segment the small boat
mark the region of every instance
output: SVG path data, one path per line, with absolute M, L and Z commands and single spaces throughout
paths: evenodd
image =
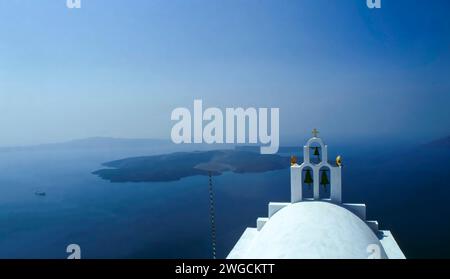
M 40 191 L 36 191 L 35 194 L 37 196 L 46 196 L 46 192 Z

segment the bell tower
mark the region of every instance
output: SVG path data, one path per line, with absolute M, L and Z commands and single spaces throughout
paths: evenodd
M 330 196 L 327 200 L 337 204 L 342 204 L 342 189 L 341 180 L 342 160 L 340 156 L 332 164 L 328 160 L 328 146 L 324 144 L 323 140 L 318 137 L 319 132 L 315 129 L 312 131 L 313 137 L 309 139 L 303 149 L 303 162 L 299 164 L 296 158 L 291 158 L 291 203 L 301 202 L 307 200 L 321 200 L 320 195 L 320 185 L 327 186 L 329 184 Z M 313 188 L 313 199 L 306 199 L 303 194 L 303 188 L 302 186 L 304 182 L 311 183 Z M 328 175 L 326 171 L 330 174 Z

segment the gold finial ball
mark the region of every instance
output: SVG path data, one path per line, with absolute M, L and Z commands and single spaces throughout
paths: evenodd
M 336 157 L 336 165 L 340 167 L 342 166 L 342 158 L 340 155 Z
M 296 163 L 297 165 L 297 157 L 295 156 L 291 156 L 290 162 L 291 160 L 291 166 L 295 165 Z

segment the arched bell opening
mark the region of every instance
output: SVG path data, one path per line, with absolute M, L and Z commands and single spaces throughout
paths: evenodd
M 318 164 L 322 162 L 323 154 L 322 146 L 318 143 L 313 143 L 308 147 L 310 148 L 309 153 L 309 158 L 310 162 L 314 164 Z
M 304 167 L 302 171 L 302 187 L 303 199 L 313 199 L 314 197 L 314 176 L 313 169 L 310 167 Z
M 331 195 L 331 172 L 329 167 L 321 167 L 319 171 L 319 198 L 322 199 L 330 199 Z

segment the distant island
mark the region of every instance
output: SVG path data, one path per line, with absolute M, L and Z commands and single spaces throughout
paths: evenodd
M 106 180 L 113 182 L 149 182 L 172 181 L 179 180 L 182 178 L 197 175 L 208 175 L 209 171 L 214 176 L 220 175 L 224 172 L 230 171 L 236 173 L 255 173 L 281 169 L 290 167 L 290 158 L 277 155 L 263 155 L 254 152 L 235 150 L 216 150 L 212 151 L 180 152 L 163 155 L 138 157 L 128 158 L 109 162 L 102 164 L 109 169 L 101 169 L 92 173 Z
M 449 148 L 450 146 L 450 136 L 447 137 L 439 139 L 431 142 L 425 145 L 425 147 L 445 148 Z

